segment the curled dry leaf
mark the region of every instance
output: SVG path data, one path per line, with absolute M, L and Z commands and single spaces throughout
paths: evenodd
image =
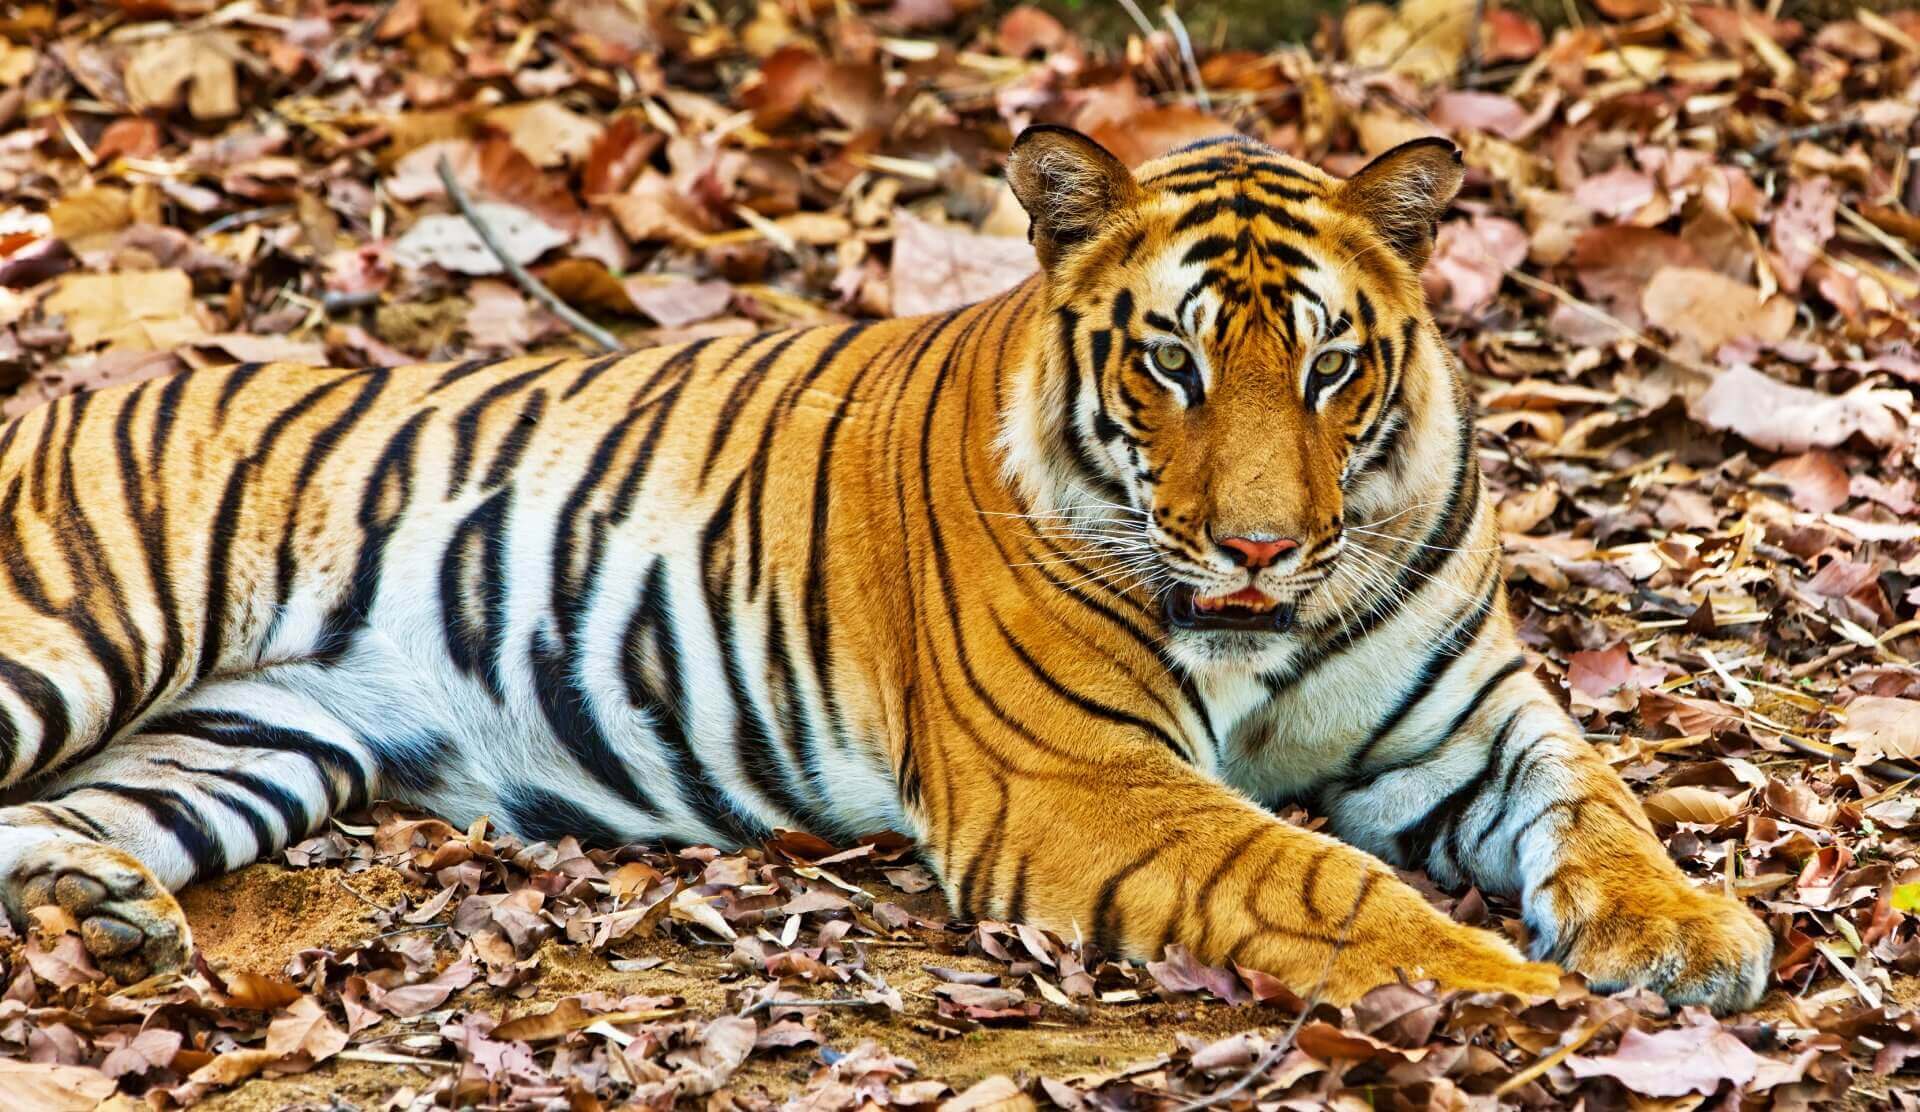
M 1683 823 L 1717 827 L 1735 818 L 1744 810 L 1752 791 L 1744 791 L 1730 797 L 1703 787 L 1680 786 L 1653 793 L 1642 800 L 1642 805 L 1649 818 L 1656 823 L 1668 826 Z

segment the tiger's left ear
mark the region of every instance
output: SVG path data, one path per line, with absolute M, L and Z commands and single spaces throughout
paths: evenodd
M 1051 269 L 1067 249 L 1097 233 L 1110 216 L 1135 202 L 1142 194 L 1136 179 L 1120 160 L 1089 137 L 1070 128 L 1045 124 L 1027 127 L 1016 140 L 1009 155 L 1007 174 L 1010 187 L 1030 218 L 1029 237 L 1044 268 Z
M 1424 267 L 1432 251 L 1435 226 L 1465 179 L 1460 150 L 1451 142 L 1438 136 L 1408 141 L 1380 155 L 1340 186 L 1333 204 L 1368 221 L 1405 258 L 1416 273 Z

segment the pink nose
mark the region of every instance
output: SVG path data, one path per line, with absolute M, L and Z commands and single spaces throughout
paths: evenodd
M 1236 564 L 1256 570 L 1267 567 L 1285 553 L 1298 547 L 1298 542 L 1291 539 L 1260 539 L 1238 536 L 1222 537 L 1218 542 Z

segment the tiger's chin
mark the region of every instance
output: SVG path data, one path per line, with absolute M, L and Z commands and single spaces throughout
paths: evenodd
M 1224 595 L 1205 595 L 1182 583 L 1166 593 L 1162 600 L 1162 619 L 1169 632 L 1171 655 L 1186 671 L 1260 671 L 1284 652 L 1297 617 L 1298 599 L 1277 599 L 1251 587 Z

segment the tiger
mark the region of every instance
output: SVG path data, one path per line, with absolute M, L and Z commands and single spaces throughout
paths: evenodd
M 1336 1005 L 1396 979 L 1535 998 L 1559 992 L 1563 968 L 1604 992 L 1634 986 L 1722 1012 L 1754 1005 L 1769 977 L 1770 930 L 1730 894 L 1695 887 L 1669 858 L 1633 796 L 1530 667 L 1507 606 L 1497 521 L 1476 456 L 1472 395 L 1426 306 L 1419 277 L 1465 171 L 1452 143 L 1421 138 L 1383 153 L 1345 180 L 1242 135 L 1199 142 L 1131 169 L 1085 134 L 1036 124 L 1010 147 L 1005 180 L 1028 215 L 1037 271 L 1006 293 L 951 312 L 712 337 L 630 353 L 331 370 L 251 362 L 63 397 L 0 431 L 0 807 L 0 894 L 11 917 L 73 928 L 100 970 L 124 981 L 183 968 L 193 940 L 174 891 L 277 853 L 340 814 L 382 799 L 533 842 L 754 846 L 783 829 L 834 839 L 893 829 L 913 839 L 957 916 L 1040 924 L 1135 961 L 1181 946 L 1200 961 L 1254 968 Z M 1451 920 L 1395 869 L 1518 900 L 1524 941 Z M 1296 804 L 1325 822 L 1282 821 Z

